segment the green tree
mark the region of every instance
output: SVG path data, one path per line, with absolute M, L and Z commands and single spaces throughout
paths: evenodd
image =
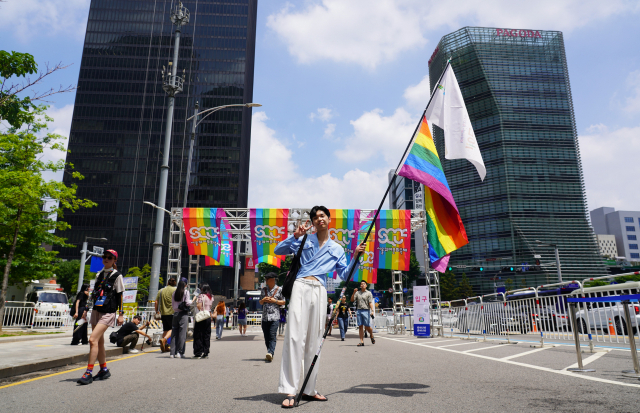
M 63 219 L 66 211 L 74 212 L 80 208 L 96 206 L 94 202 L 76 197 L 77 185 L 68 186 L 61 182 L 45 181 L 42 176 L 42 172 L 57 172 L 65 169 L 65 161 L 61 160 L 55 162 L 43 160 L 45 151 L 66 151 L 61 141 L 63 137 L 55 134 L 45 133 L 47 123 L 53 120 L 45 114 L 45 106 L 33 108 L 33 123 L 27 123 L 21 131 L 12 126 L 7 132 L 0 134 L 0 264 L 4 269 L 0 299 L 0 321 L 3 317 L 5 297 L 9 282 L 13 283 L 40 278 L 52 277 L 57 252 L 45 250 L 42 245 L 47 244 L 53 246 L 69 246 L 62 238 L 55 235 L 54 230 L 64 230 L 70 227 Z M 67 164 L 67 172 L 77 179 L 84 179 L 80 173 L 72 171 L 73 165 Z M 43 211 L 43 200 L 51 201 L 49 211 Z
M 37 113 L 37 102 L 41 102 L 54 94 L 74 91 L 75 87 L 70 86 L 57 89 L 50 89 L 44 92 L 35 92 L 31 90 L 34 86 L 42 83 L 44 79 L 54 73 L 67 67 L 60 64 L 51 67 L 47 65 L 45 70 L 38 73 L 38 67 L 33 56 L 26 53 L 0 51 L 0 119 L 8 122 L 11 126 L 19 129 L 25 124 L 32 124 L 36 121 Z M 37 74 L 34 80 L 26 76 Z M 13 81 L 23 77 L 23 82 Z M 32 95 L 23 97 L 27 92 Z
M 441 273 L 440 278 L 440 292 L 442 301 L 450 301 L 458 299 L 460 295 L 459 288 L 457 281 L 455 277 L 455 274 L 447 269 L 445 273 Z
M 80 264 L 80 260 L 70 260 L 68 261 L 62 261 L 56 264 L 54 271 L 56 276 L 56 280 L 61 286 L 67 294 L 70 299 L 75 296 L 79 277 Z M 95 279 L 96 274 L 92 272 L 88 271 L 89 265 L 85 265 L 84 282 L 87 283 L 91 280 Z
M 462 276 L 459 287 L 459 298 L 466 298 L 475 296 L 475 294 L 466 274 L 467 273 L 463 273 Z
M 507 292 L 513 290 L 514 288 L 514 282 L 512 279 L 508 278 L 504 281 L 505 284 L 505 288 Z

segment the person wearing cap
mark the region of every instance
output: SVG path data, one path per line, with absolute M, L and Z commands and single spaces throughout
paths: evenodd
M 266 287 L 262 288 L 261 293 L 260 303 L 263 307 L 262 319 L 261 323 L 267 352 L 265 359 L 266 362 L 272 362 L 277 340 L 277 333 L 280 320 L 280 306 L 285 305 L 285 300 L 282 294 L 282 288 L 276 285 L 276 274 L 272 272 L 265 274 Z
M 104 268 L 96 275 L 96 281 L 92 295 L 93 309 L 91 313 L 90 322 L 92 326 L 92 332 L 89 339 L 90 349 L 87 369 L 77 383 L 84 385 L 90 384 L 95 380 L 104 380 L 110 377 L 111 373 L 107 368 L 104 335 L 109 326 L 124 324 L 122 298 L 125 288 L 122 274 L 118 272 L 116 263 L 118 258 L 117 251 L 110 249 L 105 251 L 102 257 Z M 96 357 L 100 364 L 100 371 L 93 378 L 92 373 Z M 116 318 L 116 312 L 120 313 Z
M 329 237 L 330 212 L 325 206 L 314 206 L 309 213 L 312 224 L 299 225 L 294 234 L 278 244 L 274 252 L 278 255 L 287 255 L 297 253 L 304 235 L 314 226 L 317 233 L 308 235 L 302 250 L 300 262 L 301 266 L 294 283 L 289 302 L 289 309 L 284 341 L 278 393 L 288 394 L 282 404 L 282 408 L 293 408 L 295 403 L 295 395 L 301 384 L 301 376 L 306 375 L 318 350 L 325 325 L 327 304 L 326 280 L 327 274 L 336 271 L 339 277 L 345 280 L 356 262 L 355 258 L 348 264 L 343 247 Z M 305 388 L 300 390 L 304 400 L 325 402 L 327 398 L 316 391 L 319 357 Z M 364 253 L 364 244 L 360 244 L 354 251 L 355 255 Z

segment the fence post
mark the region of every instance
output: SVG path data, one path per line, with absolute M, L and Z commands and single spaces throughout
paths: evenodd
M 576 310 L 576 304 L 572 302 L 569 304 L 570 308 L 570 313 L 572 321 L 574 326 L 573 331 L 575 345 L 576 349 L 578 364 L 578 368 L 568 368 L 567 371 L 580 372 L 595 372 L 595 369 L 584 369 L 581 352 L 579 341 L 577 325 Z
M 632 358 L 633 362 L 634 370 L 626 370 L 622 372 L 624 376 L 631 377 L 640 378 L 640 367 L 638 361 L 637 351 L 635 343 L 635 336 L 633 330 L 633 326 L 631 322 L 629 307 L 630 301 L 625 301 L 621 303 L 623 305 L 624 309 L 626 325 L 629 341 Z
M 483 337 L 483 341 L 486 341 L 486 325 L 484 311 L 484 305 L 482 296 L 480 296 L 481 312 L 482 321 Z
M 469 312 L 467 299 L 464 299 L 465 307 L 465 318 L 467 334 L 467 339 L 470 339 L 469 317 Z

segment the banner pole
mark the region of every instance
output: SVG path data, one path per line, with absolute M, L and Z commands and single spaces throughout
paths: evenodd
M 430 97 L 429 101 L 422 114 L 409 143 L 406 148 L 390 182 L 372 220 L 372 226 L 371 224 L 362 243 L 366 244 L 376 220 L 390 190 L 396 179 L 398 170 L 402 164 L 408 151 L 411 147 L 415 136 L 420 126 L 428 108 L 432 101 L 437 90 L 437 86 L 440 82 L 450 63 L 449 59 Z M 319 356 L 331 326 L 334 320 L 337 316 L 339 306 L 336 306 L 327 325 L 319 346 L 317 351 L 306 375 L 303 383 L 295 399 L 294 407 L 298 406 L 304 390 L 310 378 L 312 372 Z M 344 297 L 348 283 L 350 282 L 355 268 L 362 253 L 358 253 L 354 258 L 355 262 L 350 270 L 344 286 L 341 291 L 339 301 Z

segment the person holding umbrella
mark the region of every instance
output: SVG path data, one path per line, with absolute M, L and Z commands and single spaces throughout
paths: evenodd
M 278 392 L 288 394 L 282 404 L 282 408 L 293 408 L 295 403 L 295 393 L 300 385 L 303 363 L 305 376 L 308 371 L 319 347 L 326 319 L 327 300 L 326 283 L 327 274 L 335 271 L 342 280 L 346 279 L 352 266 L 356 263 L 355 259 L 348 264 L 343 248 L 329 237 L 330 212 L 325 206 L 315 206 L 310 210 L 311 226 L 308 222 L 303 225 L 299 225 L 294 234 L 276 246 L 275 253 L 279 255 L 287 255 L 296 253 L 301 244 L 303 235 L 314 226 L 317 232 L 307 236 L 301 255 L 301 266 L 294 284 L 289 302 L 289 310 L 284 342 Z M 315 391 L 318 369 L 316 365 L 305 388 L 301 390 L 306 401 L 328 401 L 326 397 Z M 364 252 L 365 247 L 362 243 L 355 250 L 356 256 Z

